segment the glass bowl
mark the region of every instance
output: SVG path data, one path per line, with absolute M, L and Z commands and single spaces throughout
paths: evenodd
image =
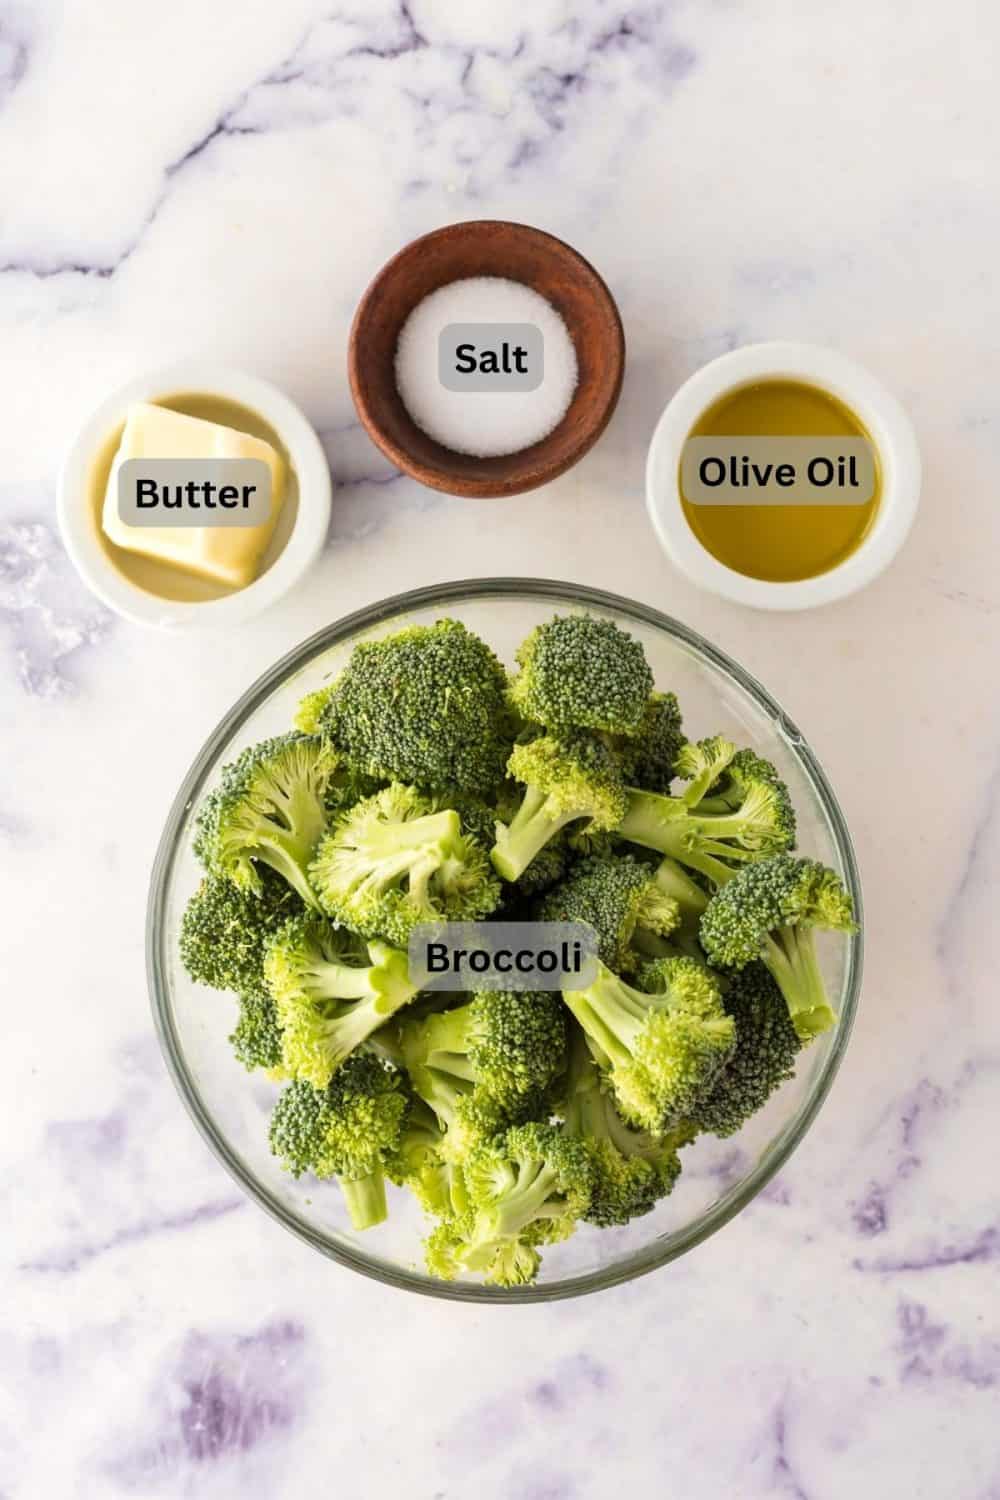
M 798 1071 L 736 1137 L 723 1141 L 703 1136 L 683 1152 L 683 1171 L 675 1191 L 651 1213 L 622 1228 L 606 1230 L 583 1225 L 571 1239 L 546 1249 L 537 1284 L 509 1289 L 431 1279 L 422 1268 L 423 1214 L 408 1194 L 391 1187 L 389 1221 L 361 1235 L 350 1229 L 337 1185 L 283 1174 L 267 1147 L 268 1114 L 279 1086 L 241 1069 L 226 1040 L 235 1020 L 236 999 L 191 983 L 178 961 L 178 927 L 185 904 L 201 876 L 192 849 L 193 818 L 204 792 L 215 783 L 220 767 L 247 745 L 289 729 L 298 700 L 340 670 L 357 641 L 448 615 L 484 637 L 510 666 L 516 646 L 534 626 L 558 611 L 586 610 L 614 621 L 643 642 L 658 688 L 672 688 L 681 700 L 686 731 L 694 738 L 718 731 L 772 759 L 787 782 L 798 814 L 800 850 L 839 871 L 861 915 L 860 883 L 850 837 L 826 776 L 801 734 L 765 689 L 726 655 L 678 622 L 630 600 L 567 583 L 497 578 L 438 585 L 387 599 L 347 617 L 309 638 L 265 673 L 226 714 L 197 757 L 172 806 L 153 867 L 147 921 L 147 961 L 155 1023 L 173 1079 L 196 1125 L 235 1181 L 284 1226 L 333 1260 L 390 1285 L 438 1297 L 479 1302 L 528 1302 L 579 1295 L 614 1285 L 663 1266 L 717 1231 L 760 1192 L 800 1142 L 832 1084 L 847 1043 L 861 986 L 861 937 L 819 934 L 820 960 L 840 1024 L 800 1056 Z

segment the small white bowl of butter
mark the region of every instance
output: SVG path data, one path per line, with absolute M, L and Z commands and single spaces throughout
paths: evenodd
M 85 423 L 70 447 L 59 480 L 57 509 L 64 546 L 84 582 L 108 607 L 136 624 L 168 629 L 229 627 L 257 615 L 289 591 L 315 561 L 326 540 L 331 504 L 331 480 L 326 458 L 316 433 L 297 406 L 269 382 L 232 369 L 191 361 L 138 377 L 106 400 Z M 259 526 L 123 527 L 118 516 L 117 476 L 124 459 L 254 458 L 265 462 L 272 481 L 268 519 Z

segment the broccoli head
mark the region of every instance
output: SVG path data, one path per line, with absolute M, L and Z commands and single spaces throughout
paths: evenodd
M 805 1043 L 834 1025 L 837 1019 L 829 1001 L 816 956 L 813 938 L 813 928 L 852 932 L 856 930 L 851 899 L 837 874 L 817 861 L 782 854 L 745 866 L 711 899 L 700 921 L 700 940 L 710 962 L 720 968 L 740 970 L 760 958 L 780 988 L 799 1039 Z
M 627 812 L 628 799 L 613 752 L 597 737 L 581 732 L 559 740 L 547 735 L 516 746 L 507 765 L 510 774 L 526 788 L 519 807 L 509 824 L 498 824 L 496 841 L 491 855 L 495 868 L 506 881 L 518 880 L 541 850 L 572 822 L 587 818 L 596 829 L 613 829 Z
M 653 960 L 642 968 L 639 981 L 647 987 L 639 991 L 601 964 L 595 981 L 581 991 L 564 991 L 564 998 L 584 1031 L 596 1059 L 606 1071 L 622 1115 L 642 1129 L 658 1132 L 690 1116 L 697 1102 L 732 1055 L 735 1044 L 735 1025 L 723 1008 L 718 982 L 706 967 L 686 957 Z
M 459 816 L 453 809 L 433 811 L 431 803 L 412 788 L 395 784 L 362 801 L 337 818 L 318 849 L 309 871 L 324 910 L 337 921 L 367 936 L 380 935 L 402 947 L 407 944 L 412 929 L 421 922 L 481 920 L 499 904 L 499 888 L 486 855 L 474 839 L 463 833 Z
M 320 740 L 292 732 L 249 748 L 223 770 L 220 785 L 206 800 L 197 819 L 195 850 L 210 874 L 227 878 L 240 888 L 260 895 L 264 889 L 259 865 L 267 865 L 280 874 L 309 907 L 318 905 L 308 878 L 308 865 L 327 822 L 325 795 L 339 767 L 339 757 Z
M 271 1151 L 295 1178 L 308 1171 L 319 1178 L 338 1177 L 354 1229 L 363 1230 L 381 1222 L 387 1217 L 384 1178 L 385 1165 L 398 1148 L 407 1102 L 401 1076 L 367 1053 L 354 1054 L 327 1087 L 318 1090 L 304 1080 L 293 1081 L 280 1093 L 270 1123 Z
M 610 621 L 584 614 L 558 617 L 535 628 L 516 652 L 520 669 L 511 686 L 509 697 L 522 718 L 561 734 L 580 727 L 631 735 L 639 731 L 653 686 L 652 675 L 640 642 Z
M 565 1067 L 566 1041 L 565 1010 L 558 995 L 550 992 L 493 991 L 477 994 L 466 1005 L 430 1016 L 413 1026 L 408 1059 L 441 1075 L 445 1075 L 494 1101 L 512 1120 L 540 1106 L 549 1089 Z
M 690 1131 L 671 1132 L 661 1138 L 629 1127 L 619 1114 L 582 1032 L 574 1027 L 566 1099 L 562 1109 L 565 1132 L 581 1141 L 592 1167 L 592 1196 L 584 1219 L 602 1227 L 621 1225 L 646 1213 L 671 1192 L 682 1168 L 677 1148 L 692 1138 Z
M 592 1166 L 582 1143 L 549 1124 L 532 1123 L 511 1128 L 506 1134 L 475 1149 L 465 1165 L 463 1175 L 468 1207 L 464 1213 L 443 1222 L 429 1244 L 429 1266 L 436 1274 L 449 1276 L 462 1269 L 480 1271 L 489 1284 L 515 1287 L 535 1280 L 540 1262 L 540 1247 L 569 1237 L 589 1207 L 592 1193 Z
M 347 1058 L 418 992 L 409 979 L 407 955 L 377 940 L 363 941 L 312 913 L 287 923 L 270 944 L 264 966 L 267 985 L 275 1001 L 282 1038 L 282 1063 L 290 1077 L 304 1079 L 319 1089 L 326 1085 Z
M 680 708 L 675 694 L 654 692 L 648 702 L 638 729 L 633 736 L 613 736 L 609 742 L 618 755 L 624 780 L 634 787 L 661 793 L 669 792 L 675 769 L 676 758 L 685 743 Z
M 560 882 L 542 897 L 534 909 L 537 920 L 551 922 L 585 922 L 597 932 L 599 957 L 611 970 L 628 973 L 637 967 L 648 935 L 666 936 L 678 926 L 681 914 L 677 903 L 663 892 L 650 868 L 626 856 L 590 857 L 579 861 Z
M 453 1221 L 467 1209 L 461 1166 L 449 1160 L 444 1149 L 445 1135 L 435 1114 L 421 1098 L 415 1096 L 410 1103 L 396 1150 L 386 1162 L 385 1172 L 391 1181 L 410 1190 L 428 1214 Z
M 263 986 L 263 961 L 270 938 L 293 916 L 303 911 L 302 903 L 287 883 L 265 865 L 258 870 L 259 894 L 236 886 L 226 877 L 207 875 L 188 902 L 182 917 L 179 944 L 181 960 L 188 975 L 197 982 L 216 988 L 244 992 Z
M 795 842 L 795 822 L 787 789 L 772 767 L 751 753 L 737 751 L 734 745 L 719 737 L 685 745 L 676 757 L 676 770 L 689 783 L 678 796 L 666 796 L 636 789 L 630 793 L 627 811 L 617 831 L 621 838 L 658 851 L 720 886 L 732 876 L 734 864 L 759 859 L 788 848 Z M 723 787 L 717 796 L 709 794 L 717 782 Z
M 506 676 L 498 659 L 484 642 L 457 621 L 444 619 L 431 626 L 413 626 L 380 640 L 357 644 L 346 667 L 331 688 L 319 716 L 323 733 L 360 769 L 383 780 L 399 781 L 437 790 L 459 786 L 468 793 L 488 794 L 501 780 L 514 733 L 506 698 Z
M 270 993 L 261 987 L 240 993 L 237 1023 L 229 1038 L 234 1054 L 247 1070 L 264 1069 L 276 1078 L 286 1076 L 282 1063 L 282 1034 L 276 1005 Z
M 700 1129 L 724 1138 L 735 1134 L 764 1105 L 780 1084 L 794 1076 L 795 1061 L 802 1046 L 781 992 L 763 964 L 755 962 L 729 976 L 723 992 L 723 1002 L 736 1027 L 736 1048 L 729 1062 L 695 1107 L 693 1122 Z
M 463 1013 L 455 1030 L 465 1030 L 466 1036 L 442 1036 L 437 1023 L 447 1021 L 454 1011 L 421 1018 L 408 1018 L 399 1029 L 402 1060 L 416 1094 L 433 1112 L 441 1133 L 438 1150 L 443 1161 L 461 1164 L 478 1145 L 501 1132 L 517 1120 L 523 1120 L 538 1103 L 538 1095 L 527 1090 L 522 1096 L 513 1091 L 510 1075 L 516 1050 L 509 1042 L 505 1056 L 508 1066 L 506 1075 L 496 1068 L 491 1078 L 501 1090 L 506 1083 L 508 1092 L 503 1097 L 486 1087 L 467 1054 L 443 1049 L 438 1043 L 463 1041 L 469 1047 L 470 1018 Z M 527 1042 L 520 1051 L 530 1054 Z

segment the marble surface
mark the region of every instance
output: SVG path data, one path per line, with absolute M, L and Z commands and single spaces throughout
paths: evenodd
M 892 0 L 578 0 L 499 5 L 493 0 L 172 0 L 0 0 L 0 832 L 7 1067 L 0 1147 L 4 1216 L 0 1334 L 0 1496 L 7 1500 L 411 1494 L 429 1500 L 602 1500 L 612 1492 L 716 1500 L 996 1500 L 1000 1495 L 1000 1203 L 995 1145 L 1000 1055 L 994 914 L 1000 889 L 997 465 L 1000 401 L 995 69 L 1000 22 L 982 0 L 914 7 Z M 329 619 L 406 585 L 500 571 L 600 584 L 675 613 L 741 659 L 787 705 L 825 761 L 857 840 L 869 911 L 867 980 L 853 1044 L 828 1104 L 773 1189 L 711 1241 L 673 1267 L 609 1294 L 549 1307 L 475 1310 L 393 1293 L 324 1262 L 246 1202 L 188 1125 L 151 1032 L 143 969 L 143 913 L 149 862 L 172 791 L 219 713 L 275 657 Z M 541 493 L 498 503 L 451 501 L 397 478 L 357 430 L 344 376 L 346 332 L 356 300 L 380 262 L 412 236 L 452 219 L 509 215 L 563 234 L 599 265 L 619 299 L 630 343 L 626 393 L 604 441 L 574 472 Z M 802 617 L 757 616 L 692 590 L 659 555 L 642 508 L 644 450 L 658 409 L 683 377 L 717 351 L 775 335 L 826 341 L 865 362 L 900 394 L 917 423 L 927 464 L 924 505 L 909 545 L 886 577 L 850 602 Z M 276 380 L 300 401 L 323 435 L 337 484 L 328 550 L 296 597 L 237 633 L 210 640 L 146 634 L 114 620 L 76 584 L 54 531 L 53 482 L 63 444 L 97 398 L 145 366 L 196 354 L 226 359 Z

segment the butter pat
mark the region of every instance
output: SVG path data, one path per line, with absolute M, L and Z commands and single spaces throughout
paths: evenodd
M 285 465 L 279 453 L 268 442 L 231 428 L 149 403 L 135 403 L 129 409 L 122 437 L 111 467 L 103 504 L 102 529 L 108 540 L 116 546 L 238 589 L 250 583 L 256 576 L 279 519 L 285 491 Z M 119 515 L 119 474 L 122 464 L 129 459 L 256 459 L 264 462 L 270 471 L 271 499 L 268 518 L 256 526 L 183 525 L 166 527 L 126 525 Z

